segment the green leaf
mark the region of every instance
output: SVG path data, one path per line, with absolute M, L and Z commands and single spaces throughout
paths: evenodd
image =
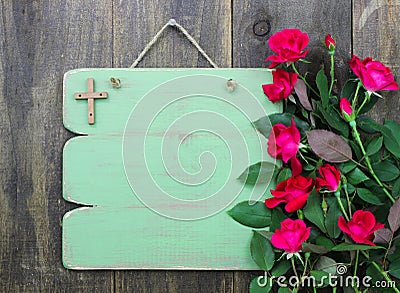
M 263 161 L 252 165 L 245 170 L 238 178 L 242 183 L 253 185 L 261 183 L 269 182 L 272 178 L 276 166 L 275 164 L 270 162 Z
M 395 198 L 400 196 L 400 178 L 398 178 L 394 184 L 392 190 L 392 196 L 396 197 Z
M 400 262 L 392 262 L 391 264 L 390 262 L 389 269 L 389 274 L 396 278 L 400 278 Z
M 328 124 L 331 127 L 340 132 L 340 134 L 344 136 L 344 137 L 348 137 L 349 135 L 349 127 L 348 123 L 346 123 L 338 112 L 334 109 L 334 105 L 331 105 L 326 108 L 320 107 L 318 109 L 321 113 Z
M 387 160 L 377 163 L 372 165 L 373 170 L 380 180 L 387 182 L 394 180 L 399 176 L 400 172 L 400 170 L 393 164 Z
M 305 131 L 309 130 L 310 128 L 309 124 L 305 121 L 289 113 L 275 113 L 261 118 L 254 122 L 253 121 L 253 125 L 264 137 L 268 138 L 273 125 L 278 124 L 284 124 L 286 127 L 291 125 L 292 118 L 294 118 L 295 123 L 300 132 L 304 135 Z
M 326 228 L 329 236 L 333 238 L 337 238 L 340 235 L 341 231 L 338 226 L 338 218 L 339 216 L 343 216 L 336 198 L 329 198 L 330 201 L 328 201 L 329 208 L 326 216 L 325 223 Z
M 254 278 L 253 278 L 250 283 L 249 290 L 250 293 L 266 293 L 270 292 L 272 287 L 271 284 L 270 279 L 265 276 L 258 276 Z
M 268 116 L 270 120 L 272 125 L 278 124 L 283 124 L 286 126 L 290 126 L 293 118 L 297 128 L 303 133 L 308 130 L 310 129 L 310 125 L 306 122 L 298 117 L 288 113 L 273 113 L 275 114 L 271 114 Z
M 322 232 L 326 233 L 327 231 L 325 225 L 325 220 L 323 211 L 321 205 L 321 199 L 318 193 L 314 190 L 313 190 L 309 196 L 305 207 L 303 210 L 304 215 L 307 219 L 318 227 Z
M 388 129 L 391 134 L 391 136 L 385 137 L 385 141 L 384 142 L 387 149 L 394 155 L 398 158 L 400 158 L 400 139 L 399 135 L 400 131 L 400 124 L 399 124 L 394 121 L 390 120 L 386 120 L 384 124 L 387 130 Z
M 307 138 L 310 146 L 316 155 L 325 160 L 329 162 L 335 163 L 339 163 L 347 161 L 352 158 L 352 152 L 350 147 L 344 139 L 340 136 L 332 132 L 325 130 L 318 129 L 307 132 Z
M 267 138 L 269 137 L 270 132 L 272 128 L 272 125 L 270 120 L 269 117 L 265 116 L 252 123 L 255 128 L 264 136 Z
M 283 275 L 287 273 L 291 267 L 291 263 L 290 262 L 286 260 L 282 260 L 274 266 L 271 272 L 272 275 L 276 277 L 278 277 Z
M 370 250 L 381 249 L 385 249 L 384 247 L 378 246 L 362 245 L 356 244 L 342 243 L 332 248 L 332 251 L 347 251 L 366 250 Z
M 275 207 L 273 210 L 272 208 L 271 217 L 270 231 L 274 232 L 276 229 L 280 229 L 280 223 L 288 217 L 283 213 L 283 212 L 280 207 Z
M 304 242 L 302 245 L 302 251 L 305 252 L 310 252 L 320 254 L 324 254 L 328 252 L 329 250 L 325 247 L 323 246 L 310 243 Z
M 316 243 L 317 245 L 325 247 L 327 250 L 331 250 L 335 245 L 332 240 L 324 236 L 318 236 L 316 240 Z
M 277 177 L 277 178 L 276 182 L 279 183 L 286 180 L 292 176 L 292 172 L 290 168 L 283 168 L 279 173 Z
M 369 203 L 376 205 L 384 205 L 385 203 L 384 198 L 383 198 L 375 193 L 372 193 L 369 189 L 363 188 L 357 188 L 357 193 L 360 198 L 366 202 Z
M 337 262 L 331 258 L 330 258 L 326 256 L 321 256 L 317 262 L 314 267 L 316 270 L 320 270 L 328 273 L 332 275 L 336 275 L 336 272 Z
M 315 278 L 317 288 L 321 288 L 325 287 L 329 285 L 329 275 L 327 272 L 318 270 L 312 270 L 310 273 L 311 276 Z
M 372 155 L 376 153 L 382 148 L 383 142 L 383 136 L 377 136 L 373 138 L 367 146 L 366 148 L 366 152 L 367 156 L 368 156 Z
M 254 261 L 261 269 L 265 271 L 269 271 L 273 267 L 275 260 L 275 254 L 269 240 L 256 231 L 253 231 L 253 236 L 251 240 L 250 247 L 251 255 Z
M 361 116 L 357 118 L 356 123 L 357 121 L 357 126 L 366 133 L 373 134 L 381 131 L 379 129 L 383 126 L 379 124 L 374 120 L 368 116 Z
M 271 222 L 271 210 L 267 208 L 264 202 L 257 202 L 251 205 L 247 202 L 249 201 L 245 201 L 237 204 L 232 209 L 227 212 L 234 220 L 246 226 L 257 228 L 263 228 L 269 226 Z
M 355 168 L 354 170 L 347 175 L 347 180 L 353 185 L 357 185 L 365 181 L 370 180 L 370 178 L 358 168 Z
M 379 281 L 383 279 L 383 277 L 380 271 L 378 271 L 372 264 L 368 266 L 366 272 L 366 276 L 367 276 L 371 277 L 373 282 Z
M 291 293 L 293 292 L 286 287 L 281 287 L 278 289 L 278 293 Z
M 358 81 L 354 80 L 347 80 L 345 84 L 342 89 L 340 96 L 341 98 L 346 97 L 350 102 L 353 98 L 358 84 Z
M 320 93 L 321 97 L 321 101 L 324 108 L 325 108 L 328 106 L 329 100 L 329 94 L 328 81 L 327 77 L 324 72 L 324 68 L 322 68 L 317 74 L 316 79 L 316 83 Z
M 340 171 L 344 174 L 346 174 L 355 169 L 357 166 L 354 162 L 350 161 L 343 163 L 340 165 Z

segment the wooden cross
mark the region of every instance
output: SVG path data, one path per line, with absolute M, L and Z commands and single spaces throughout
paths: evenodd
M 86 99 L 88 100 L 88 123 L 90 124 L 94 124 L 95 113 L 94 112 L 94 99 L 103 98 L 107 98 L 107 93 L 105 92 L 94 92 L 94 79 L 89 77 L 87 81 L 88 85 L 88 90 L 87 92 L 77 93 L 74 94 L 75 99 L 79 100 Z

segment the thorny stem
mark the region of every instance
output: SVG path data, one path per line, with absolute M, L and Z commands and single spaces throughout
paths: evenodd
M 394 204 L 395 200 L 390 193 L 385 187 L 378 177 L 376 175 L 373 169 L 369 158 L 365 150 L 358 131 L 357 129 L 356 122 L 352 121 L 349 123 L 352 128 L 353 132 L 353 135 L 355 139 L 359 145 L 365 159 L 368 169 L 370 173 L 378 184 L 382 189 L 387 196 Z
M 362 86 L 362 84 L 360 80 L 357 86 L 356 90 L 352 104 L 352 108 L 355 109 L 355 106 L 358 100 L 358 94 L 359 90 Z
M 333 53 L 330 54 L 331 64 L 330 73 L 331 83 L 329 91 L 329 96 L 331 95 L 335 79 L 334 78 L 334 50 Z
M 393 284 L 393 283 L 396 284 L 389 276 L 386 271 L 382 270 L 380 266 L 374 261 L 371 261 L 372 265 L 378 270 L 388 283 Z M 400 291 L 396 286 L 392 288 L 396 293 L 400 293 Z M 368 254 L 364 251 L 361 251 L 367 259 L 368 258 L 369 258 Z
M 344 192 L 345 190 L 346 199 L 348 207 L 350 217 L 352 217 L 351 203 L 348 192 L 347 187 L 347 183 L 345 183 L 344 185 L 343 183 Z
M 357 270 L 359 259 L 359 254 L 360 250 L 357 250 L 356 253 L 356 257 L 355 261 L 354 272 L 353 276 L 356 278 L 357 274 Z M 356 286 L 353 286 L 353 290 L 354 289 L 356 293 L 360 292 Z
M 297 279 L 299 281 L 298 273 L 297 273 L 294 260 L 294 255 L 291 259 L 292 268 Z M 295 293 L 296 293 L 299 286 L 299 282 L 298 284 L 297 282 L 296 287 L 294 287 L 292 292 Z
M 303 81 L 310 90 L 319 97 L 320 97 L 320 94 L 311 87 L 311 86 L 307 81 L 299 72 L 295 66 L 294 62 L 293 64 L 292 62 L 292 67 L 295 73 L 298 74 L 298 75 Z
M 346 220 L 349 221 L 350 219 L 347 214 L 344 207 L 340 197 L 340 191 L 337 191 L 333 194 L 335 194 L 335 198 L 336 197 L 340 207 L 344 215 Z

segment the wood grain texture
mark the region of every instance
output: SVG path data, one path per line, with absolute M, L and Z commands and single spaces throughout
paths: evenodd
M 62 215 L 74 207 L 61 199 L 61 152 L 63 143 L 71 136 L 62 126 L 61 118 L 62 76 L 66 70 L 82 67 L 125 67 L 130 65 L 158 28 L 173 16 L 186 27 L 221 67 L 259 67 L 268 53 L 263 45 L 272 32 L 289 25 L 324 34 L 328 31 L 341 38 L 343 60 L 350 56 L 349 45 L 353 44 L 354 52 L 362 57 L 370 55 L 393 67 L 395 75 L 399 77 L 399 0 L 353 0 L 353 10 L 349 6 L 350 1 L 308 1 L 306 6 L 304 2 L 239 0 L 229 1 L 137 1 L 118 0 L 78 1 L 69 0 L 17 1 L 2 0 L 0 6 L 0 164 L 0 292 L 115 292 L 138 292 L 248 292 L 248 284 L 252 274 L 225 272 L 122 271 L 115 273 L 115 283 L 111 272 L 68 272 L 61 265 L 61 232 L 60 223 Z M 142 61 L 140 67 L 193 67 L 209 65 L 181 35 L 169 30 Z M 392 93 L 380 102 L 375 111 L 376 118 L 388 117 L 399 121 L 399 94 Z M 266 38 L 253 37 L 251 30 L 258 15 L 272 17 L 272 31 Z M 174 55 L 172 47 L 185 48 Z M 353 35 L 349 18 L 352 11 Z M 336 65 L 343 71 L 344 61 Z M 366 25 L 358 26 L 361 18 Z M 312 39 L 316 42 L 317 33 Z
M 0 292 L 92 292 L 96 291 L 107 292 L 113 289 L 113 272 L 74 272 L 63 269 L 61 262 L 61 219 L 63 214 L 73 206 L 61 200 L 61 150 L 64 143 L 71 135 L 62 127 L 62 76 L 64 71 L 85 65 L 98 67 L 111 66 L 112 50 L 110 35 L 112 34 L 112 7 L 110 1 L 96 1 L 96 10 L 92 9 L 93 1 L 1 1 L 0 17 L 2 25 L 0 29 L 0 62 L 1 66 L 0 105 L 0 198 Z M 102 45 L 88 47 L 89 43 Z
M 391 68 L 398 82 L 400 79 L 400 68 L 399 64 L 400 56 L 400 0 L 359 0 L 354 2 L 353 42 L 354 52 L 362 59 L 369 56 L 376 60 L 380 61 Z M 398 92 L 389 92 L 383 93 L 384 99 L 379 100 L 370 115 L 380 122 L 387 118 L 400 122 L 400 93 Z

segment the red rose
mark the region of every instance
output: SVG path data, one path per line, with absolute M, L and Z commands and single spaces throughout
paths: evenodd
M 340 171 L 336 169 L 333 165 L 327 164 L 324 165 L 318 168 L 318 170 L 321 176 L 316 178 L 316 188 L 318 192 L 319 192 L 322 187 L 324 187 L 329 191 L 337 191 L 338 188 L 340 183 Z
M 357 77 L 359 77 L 361 81 L 365 88 L 369 91 L 374 92 L 382 90 L 398 90 L 399 88 L 397 82 L 394 81 L 394 77 L 389 67 L 384 66 L 381 62 L 373 60 L 370 56 L 361 61 L 358 56 L 353 55 L 352 59 L 349 61 L 350 67 Z
M 281 159 L 286 163 L 291 160 L 292 173 L 295 176 L 300 174 L 302 170 L 301 164 L 296 155 L 298 151 L 300 142 L 300 134 L 298 129 L 297 129 L 293 118 L 292 121 L 292 125 L 288 127 L 282 124 L 276 124 L 273 126 L 268 139 L 268 152 L 271 156 L 276 158 Z
M 336 47 L 336 43 L 335 41 L 330 34 L 327 34 L 325 38 L 325 45 L 329 51 L 335 51 Z
M 300 59 L 305 57 L 309 50 L 303 51 L 308 44 L 309 40 L 307 33 L 304 33 L 297 29 L 285 29 L 275 34 L 269 38 L 268 43 L 270 48 L 276 55 L 269 56 L 266 60 L 273 61 L 269 68 L 273 68 L 282 63 L 287 63 L 288 65 L 299 60 Z
M 275 230 L 274 234 L 272 235 L 271 242 L 276 248 L 281 249 L 288 253 L 295 253 L 301 250 L 302 246 L 302 243 L 308 239 L 310 235 L 311 227 L 307 227 L 304 221 L 299 219 L 295 220 L 288 218 L 281 222 L 281 225 L 280 229 Z
M 275 207 L 281 203 L 286 203 L 285 210 L 288 212 L 292 212 L 302 208 L 307 201 L 309 195 L 313 189 L 314 185 L 313 179 L 299 175 L 300 176 L 291 177 L 288 179 L 277 184 L 276 189 L 270 191 L 273 196 L 273 198 L 266 199 L 265 202 L 266 206 L 271 209 Z
M 285 99 L 292 93 L 294 86 L 297 81 L 298 75 L 295 73 L 290 73 L 285 71 L 281 69 L 278 69 L 272 72 L 273 78 L 273 84 L 262 85 L 262 87 L 269 100 L 274 103 L 281 99 Z
M 342 98 L 341 99 L 339 105 L 342 115 L 343 119 L 347 121 L 347 122 L 352 121 L 355 119 L 355 113 L 353 110 L 352 106 L 348 100 L 344 97 Z
M 344 218 L 340 216 L 338 220 L 338 225 L 341 230 L 345 233 L 349 235 L 356 243 L 366 244 L 374 246 L 376 245 L 371 241 L 374 237 L 374 232 L 379 229 L 384 228 L 384 225 L 380 223 L 377 223 L 375 217 L 371 212 L 367 211 L 357 210 L 353 215 L 352 219 L 347 223 Z

